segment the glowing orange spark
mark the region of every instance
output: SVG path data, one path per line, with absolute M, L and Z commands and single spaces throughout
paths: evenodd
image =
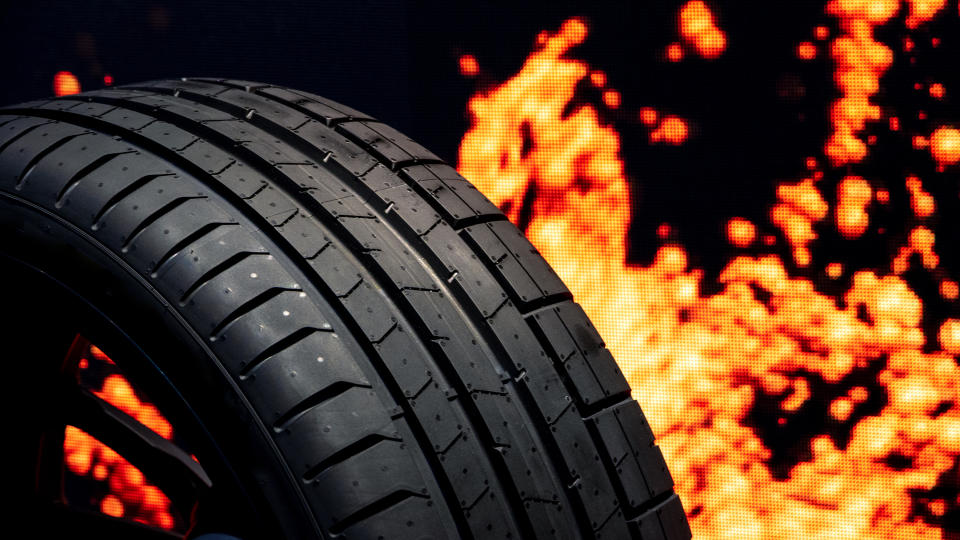
M 815 45 L 808 41 L 806 41 L 799 44 L 797 48 L 797 55 L 800 59 L 805 60 L 812 60 L 816 58 L 817 54 L 817 49 Z
M 726 34 L 716 26 L 713 14 L 707 4 L 701 0 L 690 0 L 681 8 L 679 18 L 681 35 L 686 42 L 693 46 L 694 50 L 703 57 L 707 59 L 714 59 L 720 56 L 726 48 Z
M 56 96 L 61 96 L 81 93 L 81 88 L 78 80 L 70 71 L 59 71 L 54 75 L 53 84 L 53 91 Z
M 640 109 L 639 114 L 640 119 L 643 124 L 649 127 L 656 125 L 658 118 L 658 112 L 654 109 L 649 107 L 645 107 Z
M 465 76 L 473 77 L 479 73 L 479 65 L 475 57 L 469 54 L 460 56 L 459 63 L 460 73 Z
M 940 127 L 934 131 L 930 138 L 929 142 L 931 153 L 935 161 L 941 166 L 952 165 L 960 162 L 960 130 L 952 127 Z
M 727 237 L 731 244 L 737 247 L 744 248 L 749 247 L 754 241 L 756 237 L 756 227 L 749 221 L 742 218 L 734 218 L 728 221 L 727 230 Z
M 607 79 L 606 74 L 602 71 L 593 71 L 590 75 L 591 82 L 595 87 L 599 88 L 603 88 L 607 83 Z
M 671 43 L 666 50 L 666 57 L 669 61 L 674 62 L 678 62 L 683 59 L 684 53 L 682 46 L 678 43 Z
M 907 28 L 916 28 L 920 25 L 933 19 L 939 11 L 943 9 L 946 5 L 946 0 L 905 0 L 909 7 L 909 14 L 906 20 Z
M 662 142 L 669 145 L 679 145 L 686 141 L 688 134 L 688 128 L 687 123 L 682 119 L 673 115 L 664 117 L 659 127 L 650 134 L 650 141 L 654 143 Z
M 621 101 L 621 95 L 618 91 L 614 90 L 606 90 L 602 95 L 603 102 L 606 106 L 612 109 L 616 109 L 620 107 Z
M 929 88 L 929 92 L 932 97 L 936 99 L 943 99 L 945 95 L 945 89 L 942 83 L 932 83 Z
M 869 225 L 869 216 L 867 212 L 867 208 L 873 197 L 872 189 L 867 181 L 860 177 L 854 176 L 848 176 L 843 179 L 838 186 L 838 202 L 836 213 L 837 227 L 843 236 L 850 239 L 860 237 L 866 230 Z
M 935 210 L 935 201 L 933 197 L 922 188 L 922 184 L 919 178 L 912 176 L 908 177 L 905 184 L 910 195 L 911 201 L 911 206 L 915 215 L 919 218 L 926 218 L 931 216 Z

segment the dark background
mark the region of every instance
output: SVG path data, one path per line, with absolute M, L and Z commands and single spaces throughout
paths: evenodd
M 107 73 L 120 85 L 151 79 L 187 76 L 226 77 L 289 85 L 340 101 L 391 124 L 451 162 L 456 162 L 458 143 L 469 125 L 465 103 L 475 91 L 503 82 L 520 69 L 541 30 L 555 31 L 568 17 L 581 16 L 591 28 L 587 41 L 570 54 L 609 74 L 609 85 L 624 94 L 620 110 L 597 107 L 621 134 L 623 154 L 634 192 L 634 214 L 630 235 L 630 257 L 637 263 L 649 262 L 661 242 L 654 234 L 659 223 L 669 223 L 676 232 L 669 240 L 685 245 L 694 265 L 706 270 L 705 294 L 719 287 L 712 279 L 736 252 L 725 242 L 724 225 L 733 216 L 747 217 L 778 240 L 774 248 L 758 247 L 758 252 L 776 251 L 787 264 L 792 260 L 781 233 L 767 219 L 778 182 L 803 179 L 808 155 L 823 160 L 822 148 L 830 130 L 828 111 L 835 92 L 830 58 L 823 43 L 815 61 L 800 61 L 794 51 L 799 42 L 814 39 L 813 28 L 824 24 L 834 36 L 839 28 L 820 2 L 751 2 L 731 0 L 709 2 L 729 43 L 721 58 L 709 62 L 689 54 L 680 64 L 663 61 L 664 47 L 679 38 L 676 17 L 681 1 L 651 0 L 646 2 L 488 1 L 401 2 L 254 0 L 179 2 L 153 0 L 0 1 L 0 103 L 8 104 L 52 95 L 53 74 L 64 69 L 77 75 L 84 90 L 100 88 Z M 960 120 L 951 92 L 960 92 L 960 21 L 954 1 L 946 11 L 925 27 L 907 33 L 903 13 L 878 31 L 878 38 L 894 50 L 895 60 L 875 101 L 901 119 L 902 130 L 894 134 L 883 121 L 870 125 L 864 136 L 877 135 L 877 143 L 864 163 L 826 171 L 818 187 L 833 207 L 837 182 L 846 174 L 858 174 L 890 192 L 891 205 L 871 210 L 871 227 L 860 240 L 844 240 L 836 233 L 832 215 L 820 225 L 810 268 L 791 268 L 792 273 L 812 278 L 820 289 L 834 296 L 847 289 L 853 270 L 876 269 L 886 274 L 894 252 L 914 225 L 903 177 L 916 173 L 938 202 L 933 224 L 943 272 L 912 270 L 905 276 L 925 303 L 925 328 L 931 343 L 943 318 L 960 316 L 958 302 L 944 300 L 937 292 L 939 278 L 960 279 L 960 202 L 956 169 L 937 172 L 927 151 L 912 149 L 911 137 Z M 808 418 L 791 421 L 789 435 L 758 410 L 755 425 L 773 451 L 772 467 L 785 474 L 811 436 L 825 429 L 822 422 L 830 396 L 844 388 L 815 388 L 814 408 L 800 412 Z M 646 130 L 636 122 L 636 111 L 645 105 L 686 119 L 692 127 L 690 139 L 679 147 L 649 145 Z M 458 57 L 469 52 L 479 60 L 481 74 L 467 79 L 458 72 Z M 844 262 L 845 276 L 833 282 L 822 278 L 826 263 Z M 949 92 L 945 101 L 932 100 L 926 87 L 931 82 L 942 82 Z M 584 84 L 578 100 L 599 104 L 598 92 Z M 849 426 L 835 426 L 833 436 L 842 443 Z M 901 45 L 908 34 L 917 46 L 909 55 Z M 882 395 L 872 406 L 883 407 Z

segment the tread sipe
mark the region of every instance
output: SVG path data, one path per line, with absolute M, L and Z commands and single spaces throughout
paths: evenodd
M 517 228 L 453 168 L 397 131 L 357 111 L 308 93 L 252 82 L 212 79 L 156 81 L 0 109 L 0 194 L 40 206 L 80 228 L 146 279 L 207 343 L 273 441 L 289 471 L 289 484 L 315 517 L 318 536 L 354 538 L 689 538 L 690 532 L 663 457 L 625 379 L 598 334 L 562 282 Z

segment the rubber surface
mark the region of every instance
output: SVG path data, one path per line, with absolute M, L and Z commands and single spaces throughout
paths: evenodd
M 624 378 L 593 326 L 554 272 L 504 215 L 451 167 L 392 128 L 347 107 L 304 92 L 244 81 L 193 79 L 146 83 L 0 109 L 0 192 L 41 206 L 88 232 L 149 282 L 208 343 L 272 438 L 290 472 L 290 483 L 315 517 L 318 535 L 351 538 L 688 538 L 691 531 L 654 437 Z

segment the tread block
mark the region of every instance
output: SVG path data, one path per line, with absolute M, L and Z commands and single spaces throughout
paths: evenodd
M 653 433 L 638 404 L 631 400 L 621 404 L 614 409 L 614 414 L 619 422 L 629 444 L 635 459 L 642 472 L 652 496 L 668 492 L 672 489 L 674 483 L 659 448 L 655 446 Z
M 146 125 L 138 130 L 138 133 L 167 148 L 175 151 L 179 151 L 199 139 L 197 137 L 171 124 L 157 120 Z
M 603 340 L 583 310 L 581 306 L 573 302 L 564 302 L 556 307 L 556 313 L 577 345 L 579 353 L 583 356 L 597 380 L 605 396 L 623 394 L 629 394 L 630 388 L 621 370 L 609 351 L 604 346 Z
M 397 185 L 377 191 L 377 196 L 381 198 L 383 202 L 389 205 L 392 204 L 391 210 L 397 214 L 407 226 L 419 235 L 424 233 L 440 219 L 440 215 L 435 212 L 412 188 L 405 185 Z
M 193 189 L 196 187 L 179 175 L 165 173 L 161 175 L 149 174 L 133 179 L 125 188 L 134 191 L 117 193 L 122 199 L 111 198 L 100 211 L 101 215 L 95 224 L 98 237 L 108 245 L 127 251 L 133 248 L 136 240 L 146 230 L 142 227 L 155 223 L 151 220 L 160 220 L 180 206 L 187 205 L 203 195 Z
M 440 222 L 422 237 L 430 249 L 444 264 L 450 274 L 448 281 L 463 289 L 484 316 L 489 316 L 503 303 L 507 295 L 492 276 L 483 266 L 477 255 L 462 247 L 463 241 L 450 226 L 443 222 Z
M 338 166 L 345 170 L 355 177 L 362 176 L 379 164 L 375 158 L 361 149 L 357 144 L 319 121 L 310 121 L 294 130 L 293 132 L 315 145 L 324 153 L 324 162 L 331 166 Z
M 490 228 L 514 258 L 540 291 L 542 297 L 569 292 L 566 287 L 557 275 L 520 230 L 507 221 L 497 221 L 489 224 Z
M 514 298 L 520 301 L 525 302 L 542 297 L 541 290 L 520 264 L 516 257 L 500 239 L 494 231 L 493 224 L 486 223 L 465 228 L 461 233 L 478 253 L 481 253 L 488 262 L 502 278 L 503 282 L 507 284 Z M 510 226 L 510 222 L 503 222 Z
M 424 323 L 433 337 L 432 341 L 435 348 L 456 370 L 468 391 L 481 391 L 499 393 L 505 390 L 495 369 L 486 353 L 476 339 L 471 338 L 469 332 L 453 307 L 443 297 L 440 291 L 409 289 L 403 291 L 404 296 L 417 313 L 421 316 Z
M 301 256 L 309 260 L 317 256 L 322 250 L 331 245 L 331 241 L 326 232 L 312 215 L 304 213 L 300 213 L 276 228 L 288 240 Z
M 324 283 L 331 289 L 336 296 L 342 297 L 358 286 L 362 279 L 359 268 L 341 252 L 339 247 L 334 243 L 319 252 L 310 262 L 310 266 L 316 270 Z
M 399 186 L 405 186 L 406 182 L 398 175 L 380 163 L 377 163 L 356 178 L 364 183 L 368 188 L 376 192 Z M 381 200 L 385 200 L 384 196 L 380 196 Z M 421 199 L 417 198 L 418 203 Z
M 359 325 L 367 339 L 372 342 L 377 342 L 381 340 L 392 330 L 397 326 L 397 319 L 392 313 L 385 301 L 381 291 L 375 290 L 371 284 L 365 280 L 340 300 L 348 310 Z
M 55 121 L 37 117 L 18 117 L 0 127 L 0 153 L 4 153 L 8 151 L 8 146 L 14 143 L 17 138 L 24 136 L 28 132 L 47 124 L 53 124 Z
M 343 534 L 345 538 L 357 538 L 409 540 L 420 540 L 424 538 L 423 534 L 414 528 L 425 522 L 434 522 L 439 519 L 436 508 L 432 501 L 419 497 L 409 497 L 375 515 L 376 519 L 369 519 L 361 521 L 345 529 Z M 443 531 L 438 531 L 431 534 L 430 538 L 440 540 L 453 538 Z
M 309 105 L 314 104 L 321 105 L 337 111 L 344 116 L 355 119 L 372 119 L 370 116 L 333 100 L 308 92 L 300 90 L 287 90 L 295 95 L 301 96 L 301 106 L 309 108 Z
M 139 131 L 156 120 L 154 118 L 132 110 L 118 107 L 112 109 L 105 113 L 97 116 L 101 119 L 122 128 L 134 131 Z
M 473 392 L 472 396 L 490 431 L 494 447 L 489 449 L 499 454 L 506 466 L 521 498 L 533 498 L 545 500 L 559 500 L 559 494 L 556 490 L 551 472 L 547 470 L 546 463 L 537 448 L 535 441 L 528 428 L 523 422 L 510 396 L 481 392 Z
M 376 250 L 366 253 L 383 271 L 399 290 L 414 289 L 437 290 L 436 284 L 419 263 L 404 251 L 406 258 L 402 259 L 392 250 Z
M 413 159 L 420 161 L 440 161 L 439 157 L 394 128 L 386 124 L 374 121 L 367 121 L 365 125 L 402 150 Z
M 366 116 L 345 106 L 334 107 L 330 104 L 319 101 L 315 99 L 310 99 L 302 94 L 283 88 L 270 87 L 257 89 L 256 93 L 276 101 L 298 106 L 308 111 L 316 118 L 327 124 L 356 117 L 361 118 Z
M 377 343 L 375 347 L 405 396 L 409 398 L 416 396 L 431 379 L 433 374 L 425 361 L 428 354 L 409 332 L 404 328 L 399 326 L 396 330 L 388 334 L 382 341 Z
M 178 80 L 171 79 L 169 80 L 160 80 L 150 81 L 133 85 L 126 85 L 118 88 L 125 89 L 145 91 L 145 89 L 153 88 L 172 91 L 178 90 L 187 91 L 205 96 L 215 96 L 227 89 L 226 87 L 196 79 Z
M 229 322 L 228 318 L 242 314 L 242 310 L 250 310 L 269 299 L 271 293 L 281 293 L 284 289 L 299 290 L 299 284 L 268 254 L 253 254 L 242 258 L 196 287 L 187 297 L 185 314 L 196 326 L 200 332 L 211 331 L 211 339 L 216 338 L 215 330 Z
M 387 408 L 372 389 L 360 387 L 351 387 L 316 404 L 304 403 L 307 408 L 290 419 L 282 426 L 275 426 L 277 444 L 290 460 L 289 465 L 296 476 L 308 475 L 304 478 L 311 481 L 310 475 L 325 474 L 333 464 L 329 465 L 322 463 L 338 452 L 349 451 L 349 447 L 364 439 L 371 440 L 391 439 L 399 442 L 402 437 L 397 427 L 386 412 Z M 371 478 L 384 477 L 379 474 L 370 475 L 373 469 L 366 471 Z M 368 463 L 367 467 L 375 467 L 374 463 Z M 313 471 L 318 466 L 325 470 Z M 313 444 L 301 444 L 309 440 Z
M 594 431 L 601 442 L 601 449 L 609 456 L 609 460 L 619 475 L 613 479 L 620 492 L 624 494 L 626 503 L 631 507 L 636 507 L 647 502 L 658 493 L 649 488 L 635 453 L 628 443 L 626 435 L 614 413 L 615 409 L 607 409 L 602 413 L 593 417 L 591 423 Z
M 267 187 L 254 195 L 246 201 L 255 211 L 266 219 L 269 223 L 275 227 L 282 226 L 299 214 L 299 206 L 292 200 L 272 185 L 267 185 Z
M 230 261 L 239 254 L 259 254 L 264 256 L 268 254 L 262 244 L 254 238 L 249 231 L 241 227 L 218 229 L 215 233 L 201 238 L 174 254 L 153 273 L 155 285 L 166 297 L 181 298 L 191 285 L 199 282 L 206 275 Z
M 72 138 L 35 163 L 29 173 L 24 176 L 20 185 L 20 192 L 47 207 L 53 206 L 64 187 L 69 187 L 68 183 L 78 181 L 89 172 L 84 169 L 95 166 L 104 154 L 116 154 L 134 151 L 134 148 L 121 142 L 99 134 L 92 135 Z
M 640 540 L 686 540 L 692 537 L 691 531 L 685 518 L 681 502 L 678 495 L 674 494 L 634 520 L 630 521 L 628 525 L 634 537 Z
M 287 129 L 293 129 L 303 124 L 309 120 L 308 116 L 276 100 L 251 92 L 247 92 L 240 89 L 229 88 L 216 95 L 216 100 L 225 104 L 234 106 L 242 116 L 243 111 L 254 110 L 256 116 L 261 116 Z
M 89 131 L 79 127 L 60 123 L 36 124 L 33 129 L 23 130 L 7 139 L 2 150 L 3 160 L 0 160 L 0 185 L 7 186 L 13 188 L 32 167 L 41 160 L 46 158 L 50 152 L 55 152 L 61 145 L 65 144 L 74 138 L 90 138 Z
M 153 271 L 155 266 L 169 251 L 192 235 L 212 225 L 234 223 L 230 215 L 208 199 L 191 199 L 177 206 L 141 231 L 128 246 L 128 262 L 143 273 Z
M 503 216 L 501 210 L 488 199 L 470 182 L 458 173 L 454 167 L 443 163 L 425 165 L 426 169 L 436 178 L 442 182 L 470 211 L 464 215 L 458 216 L 451 216 L 457 219 L 473 216 Z
M 573 387 L 576 399 L 586 405 L 597 402 L 606 396 L 582 352 L 562 321 L 559 308 L 555 307 L 548 310 L 538 312 L 527 318 L 554 361 L 566 375 Z
M 337 131 L 345 134 L 356 142 L 364 149 L 375 156 L 392 169 L 396 169 L 397 164 L 408 162 L 416 158 L 375 130 L 366 122 L 352 121 L 338 124 Z
M 419 395 L 408 400 L 430 437 L 433 452 L 445 453 L 455 441 L 462 436 L 462 424 L 464 420 L 455 413 L 448 400 L 450 396 L 454 395 L 451 389 L 441 387 L 438 382 L 439 378 L 435 378 L 422 389 Z
M 314 394 L 328 391 L 335 385 L 344 383 L 361 387 L 373 386 L 360 368 L 354 356 L 337 334 L 327 331 L 313 331 L 264 359 L 239 383 L 249 389 L 247 396 L 260 415 L 270 423 L 275 422 L 285 413 Z
M 108 104 L 94 102 L 90 102 L 79 100 L 73 101 L 74 105 L 70 106 L 68 100 L 59 100 L 39 108 L 47 108 L 59 102 L 65 105 L 68 111 L 90 117 L 101 117 L 107 113 L 116 109 L 116 106 Z
M 154 175 L 173 175 L 164 178 L 182 177 L 184 173 L 168 164 L 137 153 L 121 154 L 80 179 L 63 195 L 61 213 L 78 223 L 92 227 L 97 216 L 115 202 L 120 201 L 124 192 L 135 188 L 137 180 L 148 179 Z
M 283 291 L 230 323 L 216 336 L 213 346 L 218 353 L 223 355 L 225 367 L 235 375 L 246 369 L 250 363 L 258 360 L 276 344 L 297 333 L 312 330 L 323 332 L 333 332 L 332 327 L 326 316 L 317 308 L 313 300 L 305 292 L 295 291 Z M 309 320 L 309 326 L 304 322 Z

